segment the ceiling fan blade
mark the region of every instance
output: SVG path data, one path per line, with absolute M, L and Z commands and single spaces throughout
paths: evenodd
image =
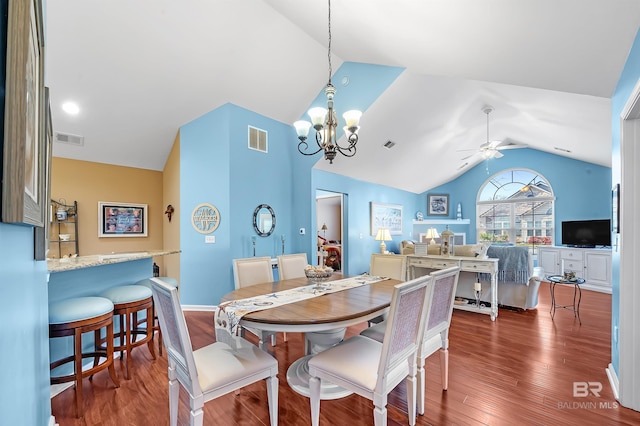
M 500 144 L 496 146 L 496 149 L 500 150 L 513 149 L 524 148 L 528 146 L 527 144 L 518 142 L 513 140 L 509 138 L 505 138 Z
M 496 149 L 493 153 L 492 157 L 495 158 L 500 158 L 504 156 L 505 155 L 501 153 L 497 150 Z

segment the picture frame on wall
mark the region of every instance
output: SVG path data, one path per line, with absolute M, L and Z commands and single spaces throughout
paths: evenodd
M 401 205 L 389 204 L 383 204 L 371 202 L 370 207 L 371 235 L 375 236 L 378 229 L 382 227 L 389 229 L 391 235 L 402 235 L 402 214 L 403 208 Z
M 427 194 L 427 216 L 449 216 L 449 194 Z
M 2 221 L 8 223 L 17 223 L 41 227 L 45 225 L 48 197 L 45 190 L 47 176 L 45 163 L 47 159 L 45 134 L 44 53 L 44 41 L 41 2 L 36 0 L 15 0 L 8 3 L 7 35 L 5 113 L 2 177 Z
M 148 220 L 147 219 L 147 204 L 137 204 L 117 202 L 98 202 L 98 218 L 99 222 L 98 237 L 147 237 Z

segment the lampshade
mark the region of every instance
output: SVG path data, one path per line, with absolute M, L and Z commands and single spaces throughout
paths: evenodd
M 435 245 L 435 238 L 439 238 L 439 235 L 436 229 L 432 227 L 427 230 L 426 237 L 427 239 L 431 239 L 430 242 L 431 245 Z
M 327 224 L 323 224 L 321 228 L 324 232 L 325 231 L 328 229 L 326 225 Z
M 389 229 L 380 227 L 382 228 L 378 228 L 378 230 L 375 239 L 377 241 L 385 241 L 392 240 Z

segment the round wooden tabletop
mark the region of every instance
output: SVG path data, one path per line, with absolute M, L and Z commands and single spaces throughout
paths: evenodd
M 401 281 L 390 279 L 386 279 L 371 284 L 320 296 L 247 314 L 242 317 L 241 322 L 243 326 L 274 331 L 307 332 L 324 330 L 348 326 L 372 319 L 388 310 L 391 301 L 394 286 Z M 311 284 L 307 277 L 277 281 L 272 283 L 258 284 L 232 291 L 221 298 L 221 303 L 226 301 L 242 299 L 277 292 Z M 334 274 L 331 280 L 335 280 L 345 278 L 339 274 Z

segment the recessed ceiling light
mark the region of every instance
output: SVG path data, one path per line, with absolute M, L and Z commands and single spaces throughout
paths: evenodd
M 79 108 L 77 104 L 73 102 L 66 102 L 62 105 L 62 109 L 67 113 L 71 115 L 77 115 L 79 112 Z

